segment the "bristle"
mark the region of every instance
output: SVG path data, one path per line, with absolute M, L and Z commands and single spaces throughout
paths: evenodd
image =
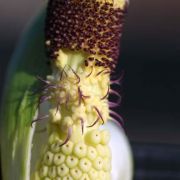
M 102 124 L 104 124 L 104 120 L 102 115 L 98 108 L 95 106 L 94 107 L 94 108 L 96 111 L 99 117 L 102 121 Z
M 35 123 L 46 119 L 49 118 L 49 115 L 46 115 L 42 117 L 39 117 L 31 122 L 31 126 Z
M 94 126 L 99 122 L 100 118 L 98 117 L 96 121 L 91 125 L 87 126 L 89 128 Z
M 60 146 L 62 146 L 66 144 L 70 139 L 72 134 L 72 127 L 69 127 L 68 130 L 66 139 L 64 141 Z
M 109 91 L 110 89 L 108 85 L 108 89 L 106 94 L 104 94 L 106 95 L 102 97 L 101 100 L 102 100 L 106 99 L 109 95 Z
M 90 96 L 87 96 L 83 94 L 80 88 L 81 87 L 78 87 L 79 101 L 79 105 L 81 105 L 81 102 L 84 101 L 84 97 L 86 100 L 86 98 L 90 98 Z
M 110 89 L 109 93 L 110 91 L 110 94 L 117 96 L 119 98 L 121 98 L 121 95 L 119 94 L 120 93 L 112 89 Z
M 73 73 L 76 77 L 77 78 L 77 82 L 75 83 L 79 84 L 80 82 L 80 78 L 78 74 L 71 68 L 71 69 Z
M 81 125 L 82 133 L 83 135 L 84 133 L 84 122 L 83 118 L 80 118 Z

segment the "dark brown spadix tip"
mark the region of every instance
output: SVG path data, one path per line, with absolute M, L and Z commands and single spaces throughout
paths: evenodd
M 114 7 L 112 3 L 105 3 L 100 1 L 94 0 L 50 0 L 48 5 L 47 12 L 45 31 L 46 45 L 48 55 L 50 59 L 56 59 L 58 55 L 57 52 L 61 49 L 67 49 L 75 51 L 84 51 L 88 57 L 85 63 L 86 66 L 90 65 L 101 66 L 112 68 L 116 65 L 119 54 L 120 39 L 122 31 L 122 26 L 124 19 L 124 15 L 125 13 L 124 8 Z

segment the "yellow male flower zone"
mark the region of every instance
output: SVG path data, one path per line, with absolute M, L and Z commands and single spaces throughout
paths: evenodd
M 121 36 L 124 16 L 127 6 L 127 2 L 123 0 L 62 0 L 50 0 L 48 3 L 45 25 L 45 43 L 47 56 L 51 66 L 52 73 L 44 78 L 38 75 L 38 80 L 43 84 L 41 94 L 37 104 L 39 111 L 37 118 L 31 122 L 32 128 L 28 130 L 29 134 L 25 134 L 29 139 L 26 144 L 27 148 L 23 149 L 28 155 L 21 165 L 19 169 L 23 169 L 23 178 L 18 178 L 20 172 L 14 172 L 12 165 L 7 163 L 10 170 L 16 174 L 15 179 L 28 179 L 31 173 L 31 180 L 72 180 L 70 179 L 90 180 L 94 179 L 101 180 L 118 180 L 121 176 L 117 175 L 114 179 L 112 175 L 112 160 L 111 149 L 109 145 L 110 139 L 110 134 L 109 130 L 101 129 L 101 125 L 106 124 L 108 120 L 115 120 L 122 122 L 122 117 L 111 109 L 118 106 L 121 98 L 120 94 L 111 88 L 112 84 L 119 85 L 121 78 L 113 81 L 110 77 L 116 66 L 119 53 L 119 43 Z M 22 144 L 20 140 L 24 134 L 16 129 L 11 135 L 14 133 L 14 142 L 6 145 L 13 149 L 8 152 L 14 161 L 18 159 L 19 155 L 19 150 Z M 44 126 L 46 129 L 46 136 L 43 136 L 43 143 L 39 141 L 39 134 L 35 133 L 34 138 L 32 137 L 36 126 L 36 132 L 38 128 Z M 109 93 L 116 96 L 117 102 L 108 102 Z M 20 103 L 19 109 L 25 109 L 28 103 L 23 99 Z M 30 84 L 26 83 L 27 93 L 30 91 Z M 10 179 L 11 175 L 5 173 L 5 179 Z M 35 166 L 30 168 L 29 160 Z M 34 105 L 31 111 L 35 112 Z M 40 113 L 43 109 L 46 113 Z M 32 147 L 32 156 L 30 152 Z M 34 114 L 30 111 L 30 115 Z M 44 122 L 47 118 L 48 122 Z M 23 124 L 27 127 L 27 123 Z M 29 68 L 25 70 L 28 72 Z

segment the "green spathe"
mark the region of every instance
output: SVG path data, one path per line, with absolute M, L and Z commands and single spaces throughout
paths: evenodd
M 28 29 L 22 37 L 12 58 L 8 68 L 6 84 L 4 89 L 3 100 L 1 106 L 1 117 L 0 126 L 1 148 L 1 152 L 2 170 L 3 180 L 8 180 L 12 179 L 17 180 L 29 180 L 30 167 L 28 167 L 30 163 L 30 156 L 32 135 L 34 130 L 31 126 L 31 123 L 34 117 L 37 110 L 38 95 L 32 93 L 34 90 L 38 89 L 39 82 L 36 78 L 37 75 L 44 77 L 49 71 L 46 64 L 46 60 L 44 46 L 44 11 L 40 16 L 33 21 Z

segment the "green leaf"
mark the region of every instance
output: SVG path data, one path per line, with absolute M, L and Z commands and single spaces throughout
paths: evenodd
M 35 115 L 37 110 L 38 94 L 33 95 L 33 92 L 39 87 L 39 83 L 36 77 L 38 75 L 44 77 L 48 74 L 50 70 L 46 64 L 47 58 L 46 60 L 44 45 L 44 24 L 45 14 L 44 12 L 33 21 L 25 32 L 21 39 L 13 56 L 8 69 L 7 76 L 6 84 L 4 90 L 1 112 L 0 130 L 1 136 L 1 152 L 2 172 L 4 180 L 29 180 L 31 143 L 34 129 L 31 127 L 31 123 Z

